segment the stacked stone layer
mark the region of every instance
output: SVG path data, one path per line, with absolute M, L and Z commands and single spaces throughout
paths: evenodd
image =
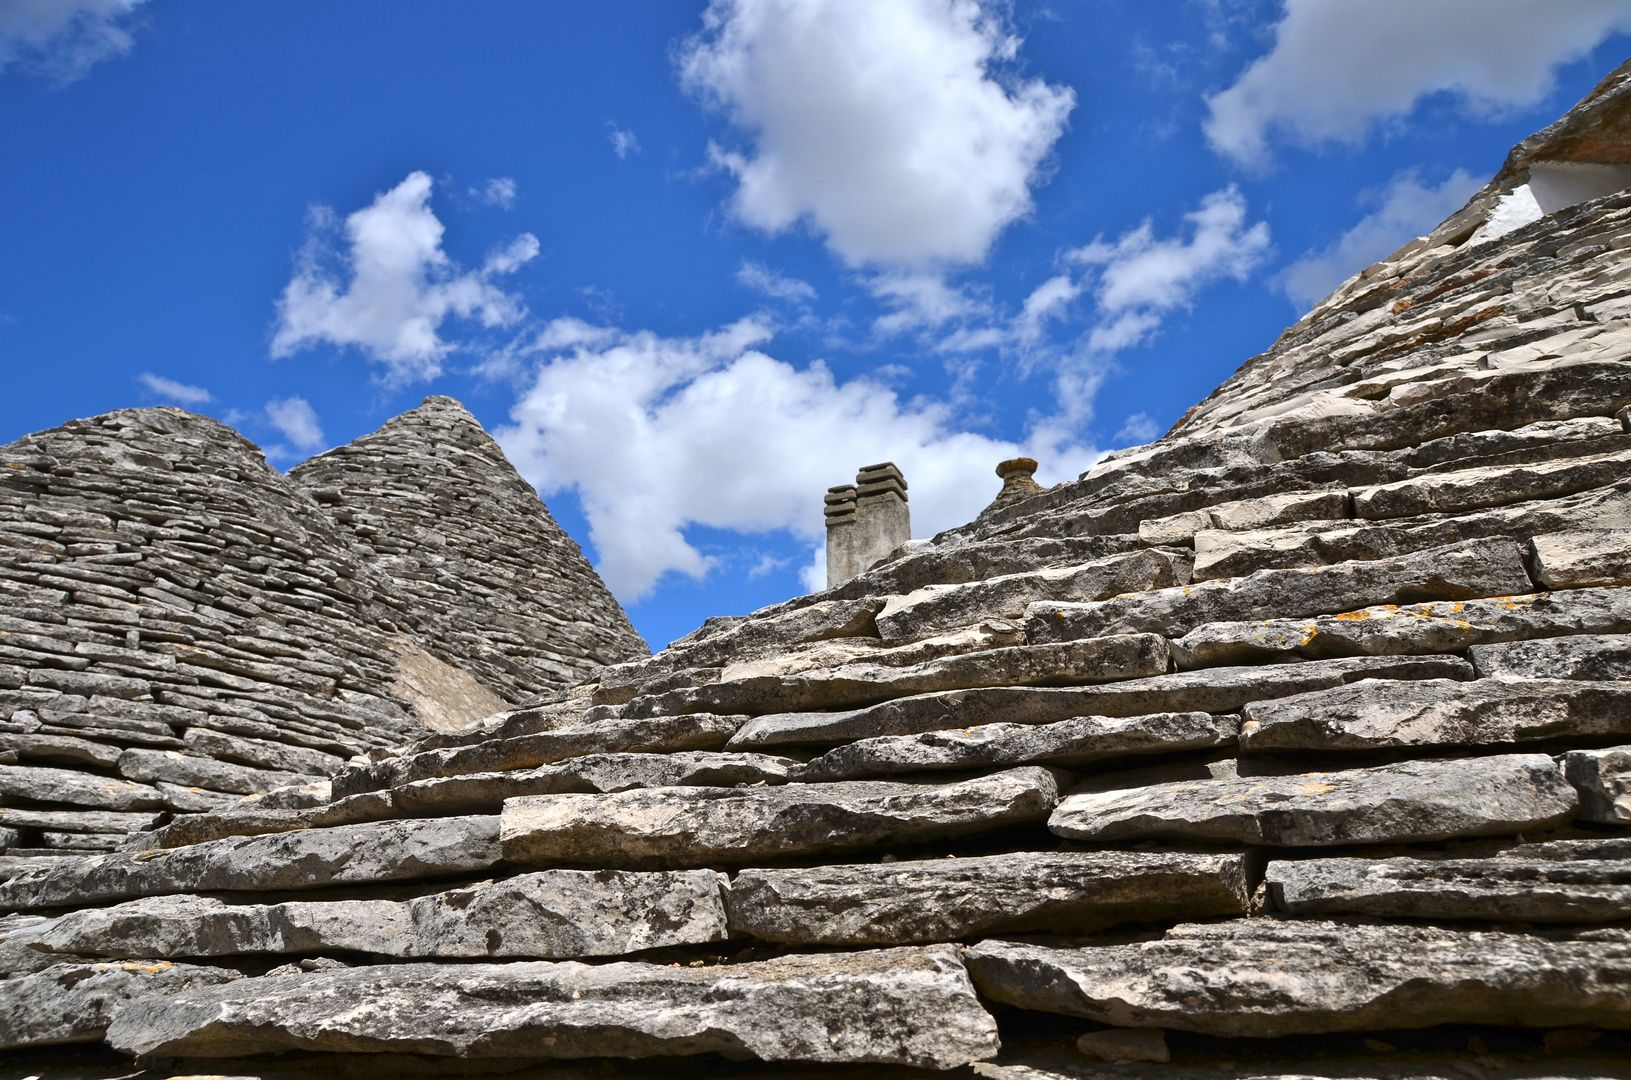
M 287 787 L 273 802 L 309 802 L 354 758 L 401 748 L 427 729 L 486 715 L 521 696 L 557 691 L 600 661 L 646 654 L 619 608 L 473 419 L 448 398 L 437 400 L 366 440 L 411 461 L 420 487 L 483 493 L 487 508 L 458 519 L 526 542 L 549 585 L 524 601 L 537 619 L 530 638 L 581 654 L 573 666 L 485 665 L 477 654 L 508 642 L 501 612 L 522 603 L 512 594 L 534 582 L 498 581 L 468 557 L 440 571 L 438 588 L 460 592 L 466 613 L 491 605 L 486 646 L 462 622 L 357 539 L 358 521 L 270 468 L 256 447 L 214 420 L 171 409 L 123 410 L 29 436 L 0 450 L 0 870 L 6 876 L 34 862 L 114 850 L 130 836 L 187 815 Z M 375 499 L 367 516 L 379 529 L 424 532 L 430 514 L 404 491 Z M 479 471 L 448 449 L 478 442 Z
M 437 1060 L 563 1060 L 616 1071 L 615 1059 L 695 1059 L 702 1074 L 742 1059 L 839 1067 L 822 1074 L 869 1076 L 886 1066 L 1023 1080 L 1101 1074 L 1085 1058 L 1217 1067 L 1109 1075 L 1232 1076 L 1239 1057 L 1334 1045 L 1369 1058 L 1253 1069 L 1279 1076 L 1607 1076 L 1623 1072 L 1631 1003 L 1631 254 L 1631 198 L 1617 193 L 1490 237 L 1487 199 L 1346 285 L 1161 441 L 1107 460 L 1075 482 L 1001 507 L 824 593 L 708 624 L 656 656 L 611 667 L 564 697 L 423 738 L 407 753 L 346 769 L 321 805 L 229 809 L 176 821 L 111 853 L 5 881 L 0 1027 L 12 1047 L 83 1041 L 217 1071 L 261 1054 L 304 1053 L 307 1068 L 396 1053 Z M 1603 131 L 1631 113 L 1631 90 L 1620 71 L 1583 108 Z

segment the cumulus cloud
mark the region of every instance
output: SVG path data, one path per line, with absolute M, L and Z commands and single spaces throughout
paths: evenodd
M 800 279 L 789 277 L 758 262 L 745 260 L 735 276 L 738 283 L 771 298 L 801 303 L 813 302 L 817 297 L 817 292 L 810 284 Z
M 821 496 L 828 486 L 852 479 L 856 467 L 883 459 L 898 462 L 910 480 L 914 532 L 919 536 L 971 519 L 1000 487 L 992 472 L 996 462 L 1026 450 L 1044 461 L 1044 483 L 1074 475 L 1096 458 L 1096 451 L 1064 441 L 1016 444 L 960 430 L 945 405 L 917 400 L 903 404 L 885 384 L 863 378 L 841 383 L 819 362 L 800 370 L 761 351 L 772 335 L 767 323 L 752 317 L 695 339 L 589 327 L 572 319 L 548 325 L 529 386 L 496 436 L 523 474 L 546 495 L 572 488 L 581 501 L 604 579 L 624 602 L 635 602 L 671 571 L 701 579 L 714 564 L 687 541 L 684 531 L 691 524 L 752 534 L 783 529 L 816 547 L 823 532 Z
M 474 319 L 487 329 L 513 326 L 526 315 L 520 297 L 502 290 L 491 279 L 510 273 L 538 255 L 538 240 L 528 232 L 491 254 L 480 269 L 463 270 L 440 248 L 444 228 L 429 206 L 432 178 L 417 170 L 394 188 L 377 196 L 371 205 L 347 216 L 343 228 L 344 251 L 335 252 L 332 241 L 341 230 L 332 211 L 319 207 L 312 214 L 313 234 L 297 261 L 295 273 L 278 302 L 272 355 L 281 357 L 318 344 L 358 348 L 367 358 L 385 364 L 388 382 L 401 383 L 433 378 L 440 373 L 443 359 L 458 346 L 440 337 L 441 325 L 451 317 Z
M 1086 343 L 1090 352 L 1107 353 L 1129 348 L 1147 339 L 1171 311 L 1188 306 L 1200 288 L 1227 277 L 1242 282 L 1267 254 L 1270 244 L 1269 225 L 1261 221 L 1248 226 L 1246 201 L 1234 186 L 1205 195 L 1198 209 L 1184 216 L 1190 227 L 1188 236 L 1157 238 L 1150 220 L 1127 232 L 1112 244 L 1099 240 L 1069 253 L 1068 260 L 1088 267 L 1096 278 L 1093 288 L 1100 320 Z
M 1414 170 L 1398 174 L 1383 191 L 1368 193 L 1365 200 L 1378 206 L 1327 248 L 1309 252 L 1278 274 L 1275 281 L 1293 303 L 1305 311 L 1355 273 L 1388 255 L 1412 238 L 1428 232 L 1461 207 L 1483 184 L 1460 168 L 1436 187 L 1422 183 Z
M 134 46 L 132 30 L 135 12 L 146 0 L 6 0 L 0 4 L 0 71 L 14 64 L 65 85 L 82 77 L 97 63 L 128 53 Z
M 296 395 L 281 399 L 275 398 L 266 403 L 264 410 L 267 420 L 298 449 L 309 452 L 323 445 L 324 435 L 316 413 L 306 400 Z
M 1377 121 L 1405 117 L 1422 97 L 1442 91 L 1454 95 L 1469 114 L 1486 115 L 1539 103 L 1553 88 L 1556 67 L 1582 57 L 1612 32 L 1631 30 L 1631 6 L 1598 0 L 1373 0 L 1362 3 L 1333 3 L 1328 0 L 1287 0 L 1271 51 L 1248 67 L 1231 86 L 1208 99 L 1207 137 L 1216 151 L 1248 166 L 1264 164 L 1271 136 L 1302 145 L 1362 141 Z
M 1073 91 L 1035 79 L 1003 78 L 999 66 L 1015 57 L 1019 41 L 1005 30 L 996 9 L 971 0 L 902 0 L 886 4 L 823 0 L 714 0 L 704 15 L 704 31 L 684 44 L 679 56 L 685 87 L 722 111 L 748 139 L 749 149 L 713 148 L 713 160 L 737 178 L 731 209 L 742 222 L 774 234 L 803 219 L 852 267 L 883 264 L 919 269 L 980 261 L 1000 231 L 1031 208 L 1031 189 L 1074 104 Z
M 608 121 L 608 138 L 616 155 L 620 159 L 625 159 L 632 154 L 638 154 L 641 148 L 637 138 L 632 131 L 622 129 L 614 122 Z
M 506 177 L 490 178 L 481 188 L 472 188 L 467 192 L 470 197 L 485 205 L 498 207 L 506 211 L 513 208 L 518 194 L 518 186 L 512 178 Z
M 151 392 L 162 398 L 185 405 L 194 406 L 206 404 L 213 400 L 212 394 L 205 388 L 187 384 L 148 372 L 138 375 L 138 381 Z

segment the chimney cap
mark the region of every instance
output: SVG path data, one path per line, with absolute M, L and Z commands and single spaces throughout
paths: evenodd
M 1030 477 L 1037 471 L 1039 464 L 1036 460 L 1028 457 L 1020 457 L 1006 460 L 997 465 L 995 471 L 997 476 L 1005 481 L 1018 477 Z

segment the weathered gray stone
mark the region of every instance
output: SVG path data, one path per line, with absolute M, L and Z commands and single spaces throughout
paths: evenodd
M 412 822 L 391 821 L 250 837 L 233 837 L 170 850 L 120 852 L 16 877 L 0 885 L 0 910 L 37 910 L 173 893 L 310 889 L 333 884 L 432 879 L 486 870 L 499 860 L 497 817 L 444 817 Z
M 1206 623 L 1249 619 L 1271 611 L 1280 617 L 1301 617 L 1350 611 L 1360 606 L 1526 594 L 1534 590 L 1516 545 L 1475 542 L 1384 560 L 1342 563 L 1302 570 L 1263 570 L 1243 578 L 1218 580 L 1078 605 L 1034 604 L 1026 610 L 1026 631 L 1033 642 L 1067 641 L 1107 634 L 1156 632 L 1177 638 Z
M 1352 516 L 1349 492 L 1344 488 L 1339 490 L 1289 493 L 1221 503 L 1204 509 L 1140 522 L 1138 529 L 1140 542 L 1152 545 L 1193 545 L 1197 532 L 1210 529 L 1233 530 L 1257 529 L 1289 522 L 1348 518 Z
M 902 773 L 1039 763 L 1072 766 L 1118 758 L 1212 748 L 1234 742 L 1239 722 L 1231 716 L 1218 717 L 1204 712 L 1158 714 L 1127 718 L 1083 717 L 1042 725 L 1002 723 L 904 736 L 882 736 L 846 744 L 792 771 L 794 781 L 813 782 Z
M 1081 1016 L 1116 1026 L 1165 1028 L 1230 1037 L 1266 1037 L 1355 1030 L 1415 1029 L 1450 1023 L 1554 1027 L 1583 1025 L 1631 1028 L 1631 936 L 1619 929 L 1555 935 L 1462 931 L 1432 927 L 1254 919 L 1217 924 L 1177 926 L 1157 940 L 1060 948 L 993 940 L 965 949 L 965 960 L 982 995 L 1023 1008 Z
M 395 1051 L 454 1057 L 636 1057 L 714 1053 L 774 1061 L 900 1063 L 944 1070 L 996 1055 L 996 1023 L 979 1004 L 954 947 L 934 946 L 815 956 L 794 956 L 753 963 L 694 968 L 622 962 L 595 966 L 572 962 L 459 965 L 389 965 L 247 981 L 242 990 L 180 994 L 123 1008 L 108 1033 L 109 1044 L 126 1053 L 187 1058 L 302 1050 Z
M 1171 659 L 1166 641 L 1157 635 L 1137 633 L 1050 644 L 1020 646 L 952 656 L 902 668 L 863 663 L 791 675 L 750 676 L 634 699 L 625 708 L 625 717 L 724 710 L 752 715 L 807 709 L 832 709 L 862 706 L 898 697 L 961 688 L 1083 684 L 1139 678 L 1167 671 Z
M 1122 1028 L 1085 1033 L 1076 1040 L 1077 1051 L 1093 1059 L 1124 1063 L 1129 1062 L 1167 1063 L 1172 1059 L 1163 1030 L 1153 1028 Z
M 1045 820 L 1058 797 L 1058 780 L 1047 768 L 1024 767 L 973 780 L 937 785 L 868 781 L 747 788 L 650 788 L 605 795 L 549 795 L 508 800 L 502 815 L 502 849 L 505 860 L 520 865 L 562 864 L 638 868 L 740 864 L 770 857 L 904 844 L 987 832 L 1001 827 Z
M 1189 581 L 1188 561 L 1160 551 L 1137 551 L 1077 566 L 1053 568 L 952 585 L 932 585 L 900 597 L 891 597 L 876 619 L 878 632 L 886 642 L 907 642 L 991 618 L 1021 618 L 1030 602 L 1075 602 L 1099 600 L 1121 594 L 1185 584 Z
M 1435 841 L 1458 837 L 1509 835 L 1556 825 L 1572 818 L 1579 802 L 1551 757 L 1529 754 L 1466 759 L 1418 761 L 1359 769 L 1285 776 L 1252 776 L 1176 782 L 1157 786 L 1079 793 L 1064 798 L 1049 820 L 1050 831 L 1068 838 L 1103 842 L 1165 837 L 1290 847 Z
M 1126 717 L 1167 712 L 1229 712 L 1251 702 L 1333 687 L 1366 678 L 1473 678 L 1472 666 L 1458 657 L 1391 658 L 1381 657 L 1216 669 L 1171 674 L 1098 686 L 1063 688 L 1005 687 L 936 693 L 894 700 L 867 709 L 827 713 L 792 713 L 757 717 L 742 727 L 727 745 L 731 748 L 834 745 L 876 736 L 909 735 L 1001 722 L 1040 724 L 1093 715 Z
M 949 941 L 996 933 L 1092 931 L 1125 922 L 1240 915 L 1247 910 L 1245 865 L 1241 855 L 1198 855 L 1158 852 L 1021 853 L 992 856 L 792 869 L 746 869 L 736 875 L 727 894 L 731 932 L 777 942 L 830 945 L 871 945 Z
M 626 752 L 656 753 L 720 748 L 743 723 L 745 717 L 693 712 L 688 715 L 610 722 L 547 731 L 511 738 L 489 740 L 472 746 L 432 750 L 348 770 L 332 780 L 333 797 L 340 798 L 362 792 L 397 787 L 415 781 L 462 774 L 526 769 L 584 755 Z
M 1623 824 L 1631 822 L 1631 744 L 1604 749 L 1570 751 L 1560 758 L 1566 777 L 1579 793 L 1582 819 L 1607 824 Z
M 1482 677 L 1588 680 L 1621 680 L 1631 682 L 1631 634 L 1585 634 L 1547 639 L 1474 646 L 1469 651 L 1469 657 Z
M 241 973 L 228 969 L 173 964 L 163 961 L 58 964 L 30 974 L 0 980 L 0 1049 L 17 1049 L 100 1041 L 114 1016 L 131 1002 L 164 998 L 191 989 L 239 980 Z
M 1431 680 L 1416 682 L 1366 680 L 1345 686 L 1245 706 L 1240 737 L 1242 751 L 1256 753 L 1292 750 L 1344 751 L 1414 746 L 1491 746 L 1559 739 L 1596 739 L 1631 734 L 1631 683 L 1587 682 L 1564 679 L 1480 679 L 1471 681 Z
M 152 786 L 64 769 L 10 765 L 0 767 L 0 795 L 116 811 L 155 809 L 163 806 L 165 801 L 162 792 Z
M 1530 547 L 1537 582 L 1545 588 L 1562 589 L 1631 584 L 1631 538 L 1623 528 L 1555 533 L 1533 537 Z
M 109 833 L 136 833 L 154 826 L 160 819 L 160 815 L 150 812 L 125 812 L 86 810 L 40 810 L 11 807 L 0 807 L 0 827 L 48 829 L 62 831 Z
M 1302 656 L 1309 659 L 1370 655 L 1414 655 L 1455 652 L 1490 643 L 1563 635 L 1620 634 L 1631 632 L 1631 588 L 1569 590 L 1493 599 L 1376 606 L 1338 614 L 1299 619 L 1275 619 L 1203 624 L 1172 643 L 1174 661 L 1180 670 Z
M 1540 923 L 1602 923 L 1631 918 L 1631 842 L 1585 840 L 1519 845 L 1493 858 L 1336 858 L 1269 862 L 1265 878 L 1271 900 L 1278 909 L 1300 917 L 1349 913 L 1385 917 L 1445 920 L 1470 919 Z
M 463 887 L 410 900 L 351 900 L 230 905 L 214 898 L 162 895 L 67 914 L 34 936 L 39 949 L 90 956 L 186 958 L 344 950 L 407 958 L 529 957 L 562 958 L 624 954 L 652 948 L 709 943 L 726 939 L 726 920 L 718 877 L 713 871 L 655 872 L 551 870 Z
M 1631 456 L 1622 452 L 1545 462 L 1445 471 L 1435 471 L 1401 481 L 1359 489 L 1353 493 L 1354 516 L 1367 519 L 1396 518 L 1433 513 L 1453 513 L 1537 499 L 1551 499 L 1607 485 L 1623 478 L 1631 464 Z
M 0 751 L 11 751 L 24 760 L 40 761 L 72 766 L 77 765 L 105 769 L 114 767 L 122 752 L 120 748 L 72 736 L 27 734 L 0 734 Z
M 261 792 L 277 787 L 303 782 L 312 778 L 294 774 L 257 769 L 171 750 L 128 749 L 120 756 L 118 766 L 121 775 L 134 781 L 152 783 L 161 781 L 185 787 L 197 787 L 219 792 L 243 795 Z
M 190 752 L 220 759 L 259 769 L 310 777 L 335 775 L 346 767 L 346 758 L 318 750 L 260 739 L 244 738 L 201 727 L 193 727 L 184 732 L 183 742 Z

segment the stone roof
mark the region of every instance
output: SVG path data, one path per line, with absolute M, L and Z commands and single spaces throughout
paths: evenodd
M 1349 281 L 1154 444 L 1112 455 L 1075 481 L 1001 505 L 828 591 L 704 625 L 656 655 L 613 666 L 558 699 L 509 710 L 251 805 L 177 818 L 108 854 L 16 874 L 0 885 L 0 1042 L 12 1047 L 102 1043 L 106 1076 L 129 1054 L 259 1077 L 500 1071 L 515 1075 L 915 1076 L 924 1068 L 1005 1080 L 1101 1077 L 1603 1077 L 1624 1074 L 1631 1022 L 1631 191 L 1607 193 L 1502 232 L 1490 227 L 1517 183 Z M 1587 102 L 1597 130 L 1615 130 L 1600 101 L 1631 107 L 1612 87 Z

